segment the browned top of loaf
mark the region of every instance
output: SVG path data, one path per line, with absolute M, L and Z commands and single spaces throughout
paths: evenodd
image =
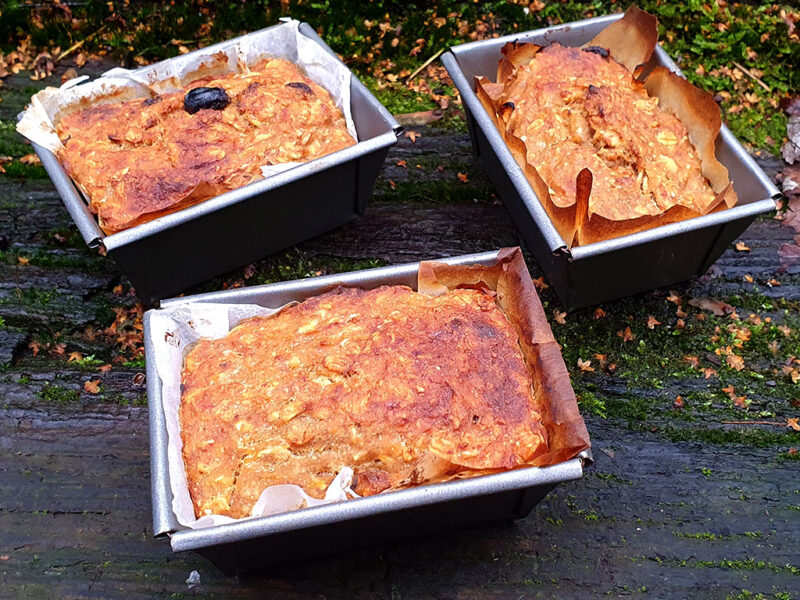
M 531 377 L 520 350 L 516 331 L 490 296 L 478 290 L 460 289 L 432 298 L 399 285 L 369 290 L 341 288 L 294 305 L 273 316 L 253 318 L 238 325 L 224 339 L 199 341 L 185 357 L 180 415 L 189 488 L 198 517 L 212 513 L 241 517 L 249 514 L 263 487 L 292 482 L 319 499 L 338 471 L 347 466 L 356 470 L 355 492 L 364 495 L 443 478 L 462 471 L 511 468 L 528 462 L 546 440 L 534 399 Z
M 65 116 L 56 126 L 64 146 L 58 155 L 66 170 L 88 194 L 91 210 L 99 215 L 100 224 L 106 233 L 113 233 L 245 185 L 261 178 L 260 166 L 295 161 L 307 161 L 355 144 L 348 132 L 343 114 L 335 105 L 328 92 L 305 76 L 296 65 L 284 60 L 270 59 L 256 66 L 253 71 L 194 81 L 183 90 L 151 98 L 94 106 Z M 193 114 L 184 110 L 183 101 L 187 91 L 197 87 L 220 87 L 226 91 L 232 101 L 222 110 L 202 109 Z
M 698 210 L 714 200 L 714 192 L 702 172 L 699 156 L 690 142 L 686 128 L 676 117 L 658 107 L 658 99 L 649 97 L 643 85 L 635 81 L 630 71 L 605 54 L 567 47 L 555 43 L 539 51 L 530 63 L 517 69 L 506 86 L 498 103 L 512 102 L 515 106 L 506 130 L 526 142 L 528 162 L 533 165 L 549 188 L 556 206 L 569 206 L 575 202 L 577 174 L 586 167 L 593 173 L 592 191 L 589 201 L 590 211 L 612 220 L 632 219 L 647 215 L 659 215 L 677 204 Z

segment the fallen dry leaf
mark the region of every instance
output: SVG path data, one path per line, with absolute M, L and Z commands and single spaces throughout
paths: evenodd
M 622 338 L 623 344 L 629 341 L 633 341 L 635 338 L 629 326 L 623 331 L 617 332 L 618 337 Z
M 688 313 L 683 310 L 681 306 L 678 306 L 676 310 L 676 314 L 679 318 L 683 318 L 689 315 L 688 314 Z
M 468 183 L 469 180 L 467 174 L 459 172 L 456 177 L 463 183 Z
M 734 313 L 734 307 L 722 301 L 705 296 L 688 300 L 689 305 L 699 308 L 703 310 L 707 310 L 718 316 L 722 316 L 728 314 Z
M 678 409 L 682 409 L 685 405 L 684 401 L 680 395 L 679 395 L 675 398 L 674 403 L 674 407 Z
M 415 143 L 416 139 L 423 136 L 419 133 L 413 130 L 409 130 L 404 133 L 405 137 L 411 140 L 412 143 Z
M 794 430 L 795 431 L 800 431 L 800 427 L 799 420 L 798 418 L 787 418 L 787 426 Z M 795 449 L 795 453 L 797 452 Z
M 29 264 L 30 260 L 28 257 L 19 256 L 18 259 L 17 258 L 19 264 L 24 266 Z
M 677 319 L 676 324 L 676 328 L 681 330 L 685 328 L 685 321 L 682 319 Z
M 741 252 L 748 252 L 751 250 L 744 242 L 740 241 L 735 243 L 735 250 Z
M 713 376 L 717 376 L 717 371 L 710 367 L 708 367 L 703 369 L 704 377 L 704 379 L 708 379 Z
M 535 287 L 538 291 L 541 291 L 546 289 L 549 287 L 547 283 L 544 282 L 544 280 L 543 276 L 538 277 L 540 278 L 532 279 L 532 281 Z
M 405 168 L 407 168 L 407 161 L 403 160 L 399 160 L 396 162 L 397 166 L 399 166 Z
M 68 68 L 61 76 L 61 80 L 62 84 L 72 79 L 77 78 L 78 74 L 75 68 Z
M 28 348 L 32 350 L 32 353 L 34 357 L 36 357 L 41 347 L 40 343 L 39 343 L 35 341 L 31 341 L 28 345 Z
M 683 362 L 688 363 L 693 369 L 698 369 L 700 364 L 699 357 L 691 355 L 683 356 Z
M 647 328 L 653 330 L 656 326 L 661 325 L 661 322 L 656 319 L 656 318 L 652 316 L 648 316 L 647 321 Z
M 675 291 L 671 290 L 670 289 L 670 294 L 666 299 L 671 302 L 676 303 L 674 304 L 678 305 L 681 303 L 681 297 Z
M 734 369 L 738 371 L 743 370 L 745 366 L 744 361 L 742 357 L 732 353 L 726 356 L 726 361 L 729 366 Z
M 68 362 L 78 362 L 82 360 L 83 359 L 83 355 L 79 352 L 78 351 L 74 351 L 69 354 L 68 358 Z
M 595 358 L 599 363 L 601 368 L 604 368 L 607 362 L 607 355 L 598 353 L 593 354 Z
M 98 371 L 105 373 L 109 372 L 112 368 L 112 366 L 109 362 L 109 364 L 105 364 L 99 367 L 98 366 Z
M 591 360 L 583 360 L 579 358 L 577 360 L 577 365 L 581 371 L 588 372 L 592 372 L 595 370 L 591 365 Z
M 100 391 L 100 380 L 98 379 L 96 380 L 88 380 L 84 382 L 84 389 L 87 393 L 92 394 L 98 394 Z
M 31 153 L 24 156 L 19 159 L 21 163 L 29 165 L 40 165 L 41 162 L 38 156 L 34 153 Z
M 792 332 L 791 328 L 785 325 L 781 325 L 777 327 L 777 328 L 784 336 L 788 338 L 791 334 Z
M 734 407 L 742 409 L 746 409 L 749 405 L 752 402 L 744 396 L 738 396 L 732 398 L 733 403 Z
M 557 309 L 554 309 L 553 312 L 554 317 L 557 323 L 561 324 L 565 324 L 566 320 L 565 318 L 567 313 L 566 312 L 562 312 Z
M 605 317 L 606 313 L 601 307 L 597 307 L 599 308 L 596 308 L 593 314 L 593 319 L 598 320 Z
M 781 286 L 781 283 L 777 280 L 773 278 L 767 281 L 767 285 L 770 287 L 776 287 Z
M 754 280 L 753 277 L 747 274 L 743 276 L 745 277 L 744 278 L 745 282 L 752 283 L 753 283 Z

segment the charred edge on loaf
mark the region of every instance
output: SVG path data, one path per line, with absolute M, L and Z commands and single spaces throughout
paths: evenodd
M 305 94 L 313 95 L 314 93 L 310 86 L 302 82 L 291 82 L 286 84 L 286 86 L 296 90 L 300 91 Z
M 202 109 L 223 110 L 230 102 L 230 98 L 224 89 L 217 87 L 199 87 L 191 90 L 184 96 L 184 110 L 192 115 Z
M 597 46 L 589 46 L 581 49 L 584 51 L 597 54 L 604 58 L 608 58 L 610 55 L 609 50 L 605 48 Z

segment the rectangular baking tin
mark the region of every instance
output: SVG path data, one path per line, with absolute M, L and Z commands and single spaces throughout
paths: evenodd
M 227 574 L 251 570 L 268 564 L 329 554 L 377 543 L 483 523 L 524 517 L 557 483 L 581 478 L 583 460 L 590 460 L 590 453 L 547 468 L 527 468 L 491 475 L 414 488 L 205 529 L 184 529 L 178 523 L 171 509 L 172 495 L 169 483 L 166 428 L 161 399 L 161 383 L 152 360 L 147 360 L 147 384 L 150 423 L 151 475 L 154 535 L 169 535 L 174 551 L 194 550 L 208 558 Z M 162 302 L 162 307 L 198 302 L 253 303 L 275 308 L 322 293 L 338 285 L 356 286 L 369 289 L 382 285 L 406 285 L 415 289 L 419 263 L 406 264 L 168 300 Z M 496 261 L 497 251 L 441 260 L 450 264 L 491 264 Z M 150 334 L 150 318 L 157 310 L 149 310 L 144 317 L 145 350 L 149 358 L 153 350 Z
M 723 124 L 717 144 L 717 157 L 729 170 L 739 201 L 734 208 L 618 238 L 569 249 L 553 225 L 549 217 L 474 91 L 474 76 L 483 75 L 494 81 L 503 45 L 514 40 L 546 45 L 556 41 L 567 46 L 579 46 L 589 41 L 601 30 L 624 15 L 616 14 L 509 36 L 455 46 L 441 57 L 462 98 L 475 155 L 479 158 L 530 249 L 567 310 L 596 304 L 702 275 L 757 216 L 774 210 L 779 191 Z M 680 70 L 659 45 L 648 67 L 662 65 L 680 74 Z
M 111 235 L 104 234 L 82 197 L 54 154 L 34 144 L 35 149 L 85 241 L 91 247 L 103 246 L 133 284 L 139 297 L 150 304 L 214 277 L 351 221 L 363 214 L 374 183 L 390 147 L 402 129 L 392 116 L 353 75 L 351 81 L 351 110 L 359 140 L 357 144 L 185 209 Z M 299 31 L 333 54 L 308 24 L 302 23 Z

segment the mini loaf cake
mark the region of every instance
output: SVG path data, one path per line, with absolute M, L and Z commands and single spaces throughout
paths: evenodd
M 714 202 L 715 194 L 702 172 L 700 158 L 690 142 L 687 130 L 676 117 L 659 107 L 657 98 L 649 97 L 643 84 L 636 81 L 626 68 L 611 58 L 606 50 L 598 47 L 570 48 L 556 43 L 542 49 L 529 64 L 519 69 L 508 83 L 499 101 L 501 105 L 510 101 L 515 107 L 506 124 L 507 132 L 526 142 L 527 158 L 548 186 L 555 204 L 562 205 L 575 202 L 577 174 L 586 167 L 592 172 L 593 182 L 589 203 L 591 212 L 612 220 L 631 219 L 659 214 L 679 204 L 692 208 L 704 207 Z
M 191 497 L 198 517 L 209 514 L 247 517 L 263 489 L 274 484 L 298 484 L 311 497 L 320 498 L 341 468 L 350 467 L 356 472 L 352 489 L 362 496 L 463 475 L 504 470 L 531 463 L 534 458 L 547 452 L 547 435 L 535 399 L 533 379 L 520 348 L 518 334 L 489 293 L 474 289 L 453 289 L 433 298 L 398 285 L 369 290 L 342 288 L 309 299 L 269 317 L 256 317 L 242 322 L 221 339 L 198 341 L 186 355 L 182 376 L 180 418 L 184 460 Z
M 657 19 L 632 5 L 622 18 L 605 28 L 583 47 L 511 42 L 504 45 L 495 83 L 484 76 L 476 77 L 476 92 L 567 247 L 594 243 L 705 215 L 715 210 L 732 207 L 738 201 L 726 168 L 715 157 L 715 142 L 721 127 L 720 111 L 713 98 L 667 68 L 650 63 L 658 38 Z
M 64 147 L 57 153 L 62 165 L 88 197 L 90 210 L 98 215 L 101 228 L 108 234 L 120 231 L 248 184 L 262 177 L 260 166 L 297 161 L 307 161 L 356 144 L 347 130 L 345 119 L 327 91 L 307 78 L 296 65 L 281 59 L 269 59 L 258 64 L 250 71 L 194 81 L 186 89 L 153 97 L 89 107 L 64 116 L 56 126 Z

